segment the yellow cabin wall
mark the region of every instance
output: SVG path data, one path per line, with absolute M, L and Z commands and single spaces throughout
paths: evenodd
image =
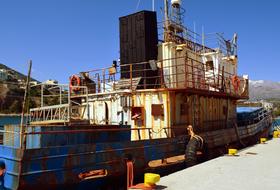
M 170 92 L 167 91 L 163 92 L 137 92 L 133 97 L 133 106 L 138 107 L 144 107 L 144 116 L 142 121 L 132 120 L 131 125 L 133 129 L 138 129 L 151 128 L 152 132 L 151 134 L 153 139 L 160 138 L 165 138 L 166 134 L 163 128 L 181 127 L 183 128 L 189 125 L 193 125 L 197 132 L 201 132 L 213 130 L 218 130 L 226 127 L 226 120 L 227 100 L 229 105 L 228 110 L 228 119 L 236 120 L 236 105 L 234 100 L 227 99 L 223 98 L 213 97 L 209 97 L 198 95 L 192 95 L 188 93 L 184 92 Z M 163 104 L 164 112 L 164 116 L 156 117 L 152 115 L 152 104 Z M 141 139 L 149 139 L 149 134 L 148 130 L 141 130 Z M 181 104 L 185 103 L 188 108 L 187 110 L 188 114 L 181 115 Z M 138 131 L 133 131 L 131 136 L 132 140 L 139 140 Z M 198 111 L 195 111 L 197 106 Z

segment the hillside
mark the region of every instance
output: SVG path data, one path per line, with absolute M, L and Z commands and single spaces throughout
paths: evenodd
M 276 82 L 261 80 L 254 81 L 250 80 L 249 85 L 250 99 L 253 100 L 258 100 L 262 99 L 266 100 L 271 99 L 279 99 L 280 101 L 280 82 Z
M 26 75 L 23 74 L 5 65 L 1 63 L 0 64 L 0 69 L 3 69 L 9 71 L 16 79 L 25 80 L 26 80 Z M 40 82 L 36 80 L 32 78 L 31 77 L 31 81 L 33 81 Z
M 26 78 L 26 75 L 23 74 L 3 64 L 0 64 L 0 95 L 0 113 L 8 114 L 19 113 L 22 111 L 22 103 L 24 94 L 24 90 Z M 37 101 L 31 99 L 30 104 L 31 106 L 35 106 Z M 37 90 L 36 89 L 31 91 L 32 94 L 38 94 Z M 38 83 L 38 81 L 32 78 L 31 81 L 37 83 Z
M 271 103 L 273 103 L 274 108 L 273 110 L 274 116 L 280 116 L 280 82 L 275 82 L 262 80 L 252 81 L 250 79 L 249 84 L 249 86 L 250 100 L 255 101 L 261 100 L 265 100 Z

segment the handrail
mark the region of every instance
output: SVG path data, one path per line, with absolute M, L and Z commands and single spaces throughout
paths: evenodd
M 243 91 L 247 93 L 242 95 L 235 92 L 233 85 L 232 79 L 236 74 L 225 71 L 222 67 L 213 67 L 208 71 L 205 64 L 199 61 L 189 57 L 185 56 L 179 56 L 181 57 L 171 58 L 154 61 L 156 67 L 156 71 L 148 66 L 149 62 L 147 61 L 136 63 L 127 64 L 123 64 L 119 66 L 122 69 L 116 69 L 116 73 L 112 75 L 109 71 L 109 68 L 104 70 L 99 70 L 103 72 L 102 73 L 88 73 L 89 76 L 94 76 L 90 78 L 93 81 L 88 84 L 94 84 L 96 93 L 115 91 L 118 86 L 118 79 L 120 76 L 120 74 L 127 76 L 126 80 L 130 81 L 125 85 L 129 86 L 129 89 L 133 90 L 134 83 L 132 81 L 136 78 L 130 77 L 138 73 L 144 72 L 153 72 L 158 74 L 139 76 L 145 83 L 135 84 L 142 89 L 150 88 L 164 88 L 168 89 L 172 86 L 176 88 L 181 87 L 198 89 L 210 91 L 215 91 L 225 93 L 233 96 L 248 97 L 248 80 L 238 76 L 239 81 L 243 83 L 244 87 Z M 163 71 L 167 69 L 173 70 L 180 67 L 185 68 L 184 72 L 179 72 L 167 73 Z M 185 61 L 177 64 L 166 65 L 165 62 L 166 61 L 180 60 L 178 59 L 185 59 Z M 175 80 L 176 76 L 184 80 Z M 192 83 L 191 87 L 190 85 L 185 86 L 182 84 L 187 84 Z M 174 77 L 169 81 L 165 79 Z M 96 78 L 96 74 L 100 77 Z M 214 89 L 209 89 L 214 87 Z
M 35 108 L 31 108 L 30 111 L 37 111 L 51 109 L 60 108 L 69 107 L 69 104 L 59 104 L 61 105 L 57 105 L 47 106 Z

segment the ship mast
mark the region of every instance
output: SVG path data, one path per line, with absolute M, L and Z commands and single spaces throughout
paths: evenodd
M 27 110 L 29 106 L 28 103 L 28 99 L 30 87 L 30 78 L 32 66 L 32 60 L 30 60 L 29 63 L 29 68 L 27 77 L 26 81 L 26 85 L 25 90 L 23 103 L 22 108 L 21 120 L 20 127 L 20 147 L 22 148 L 26 148 L 26 137 L 24 133 L 25 133 L 25 126 L 24 122 L 25 116 L 25 111 L 27 107 Z
M 171 16 L 169 13 L 169 5 L 168 0 L 164 0 L 164 42 L 174 42 L 180 44 L 185 42 L 183 35 L 184 31 L 184 27 L 182 25 L 182 17 L 184 10 L 181 6 L 182 3 L 181 0 L 171 0 Z
M 168 6 L 168 0 L 164 0 L 164 42 L 167 42 L 168 40 L 168 36 L 169 32 L 168 27 L 169 23 L 168 25 L 169 20 L 168 11 L 169 13 Z

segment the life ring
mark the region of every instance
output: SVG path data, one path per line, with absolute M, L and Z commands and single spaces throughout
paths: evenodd
M 70 82 L 69 87 L 70 85 L 70 91 L 79 91 L 80 89 L 79 85 L 80 86 L 81 85 L 81 81 L 80 77 L 76 75 L 72 75 L 70 78 Z
M 232 82 L 235 92 L 237 93 L 239 89 L 240 84 L 240 80 L 235 74 L 232 78 Z

